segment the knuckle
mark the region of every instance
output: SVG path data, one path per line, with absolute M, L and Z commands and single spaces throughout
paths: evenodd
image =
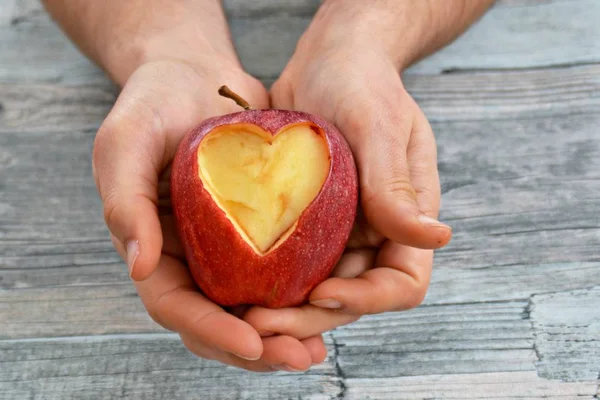
M 114 117 L 109 116 L 103 123 L 100 127 L 95 137 L 94 143 L 93 158 L 93 162 L 101 161 L 102 151 L 103 148 L 109 145 L 113 138 L 117 137 L 119 129 L 118 128 L 119 124 Z
M 114 195 L 109 194 L 104 197 L 103 203 L 104 201 L 103 209 L 104 219 L 107 226 L 113 235 L 117 236 L 115 230 L 117 224 L 118 218 L 118 213 L 119 203 Z
M 415 308 L 422 304 L 426 296 L 427 292 L 427 287 L 421 284 L 417 284 L 412 292 L 412 294 L 405 299 L 404 303 L 401 308 L 402 310 L 406 310 Z
M 151 307 L 147 307 L 147 312 L 151 319 L 156 323 L 166 328 L 163 324 L 159 313 L 157 312 L 155 308 Z
M 388 196 L 393 197 L 395 201 L 399 201 L 416 202 L 417 198 L 417 193 L 414 188 L 408 177 L 400 176 L 386 180 L 380 183 L 373 184 L 366 182 L 361 190 L 364 198 L 364 204 L 370 204 L 381 198 L 383 196 Z
M 167 329 L 170 329 L 164 325 L 161 315 L 158 309 L 157 308 L 156 302 L 152 301 L 149 301 L 142 296 L 141 297 L 142 301 L 150 318 L 156 323 Z
M 408 177 L 397 177 L 384 183 L 383 188 L 384 192 L 389 193 L 395 195 L 408 197 L 412 200 L 416 199 L 416 192 L 413 187 Z
M 439 202 L 441 195 L 441 187 L 438 179 L 426 185 L 423 184 L 416 186 L 415 191 L 418 197 L 428 202 L 428 203 L 435 204 Z
M 185 348 L 191 353 L 196 356 L 209 360 L 216 360 L 215 354 L 209 349 L 205 346 L 192 338 L 180 334 L 180 338 Z
M 169 312 L 172 312 L 172 307 L 170 307 L 170 300 L 172 296 L 177 294 L 185 289 L 181 287 L 177 287 L 166 291 L 159 295 L 155 298 L 151 298 L 143 302 L 149 315 L 153 321 L 167 329 L 171 329 L 166 322 L 163 315 L 168 315 Z
M 439 201 L 435 201 L 434 199 L 430 199 L 424 200 L 426 199 L 419 198 L 419 208 L 420 212 L 428 216 L 433 218 L 437 218 L 439 213 Z

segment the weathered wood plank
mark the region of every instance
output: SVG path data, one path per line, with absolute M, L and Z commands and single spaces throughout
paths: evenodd
M 333 334 L 338 350 L 338 361 L 342 374 L 347 378 L 377 378 L 401 376 L 509 371 L 534 371 L 534 363 L 537 359 L 534 351 L 530 322 L 523 317 L 527 301 L 517 302 L 489 303 L 422 307 L 412 311 L 368 317 L 350 325 L 338 329 Z
M 595 113 L 600 109 L 600 64 L 570 68 L 550 69 L 537 71 L 495 72 L 472 74 L 456 74 L 432 76 L 406 75 L 404 84 L 432 122 L 510 119 L 528 119 L 540 117 L 554 117 Z M 8 132 L 40 130 L 46 132 L 77 130 L 89 130 L 97 128 L 110 109 L 116 95 L 115 88 L 104 86 L 66 86 L 50 84 L 0 84 L 0 133 Z
M 443 266 L 480 268 L 492 265 L 533 264 L 564 262 L 598 261 L 597 247 L 600 242 L 600 220 L 596 212 L 600 193 L 600 146 L 596 139 L 600 118 L 596 116 L 585 117 L 575 115 L 556 119 L 491 121 L 484 126 L 472 122 L 433 124 L 438 136 L 440 167 L 444 192 L 443 219 L 449 221 L 457 231 L 452 244 L 439 253 L 438 263 Z
M 0 84 L 0 132 L 9 131 L 13 132 L 23 130 L 31 131 L 40 130 L 46 133 L 58 131 L 66 132 L 73 129 L 82 130 L 90 130 L 97 129 L 104 118 L 108 113 L 116 98 L 116 91 L 108 87 L 98 86 L 80 86 L 72 87 L 49 84 L 44 85 L 26 84 Z
M 165 331 L 151 320 L 140 301 L 133 285 L 124 279 L 120 284 L 114 283 L 109 285 L 95 284 L 80 284 L 79 286 L 34 288 L 14 288 L 10 290 L 0 290 L 0 339 L 26 338 L 83 335 L 95 335 L 117 333 L 161 332 Z
M 37 0 L 3 0 L 0 6 L 0 26 L 15 26 L 26 21 L 29 21 L 43 17 L 45 13 L 41 1 Z
M 457 399 L 472 400 L 481 399 L 508 400 L 512 399 L 527 400 L 558 399 L 595 399 L 597 386 L 596 382 L 584 382 L 568 383 L 546 380 L 538 377 L 535 372 L 505 372 L 499 373 L 464 374 L 448 375 L 436 375 L 413 377 L 402 377 L 382 379 L 350 379 L 346 381 L 345 400 L 380 399 L 400 400 L 405 399 L 415 400 L 442 399 Z
M 268 375 L 260 375 L 222 366 L 214 362 L 199 359 L 187 352 L 175 334 L 157 335 L 126 335 L 102 337 L 88 337 L 8 341 L 0 341 L 0 399 L 87 399 L 110 398 L 137 399 L 298 399 L 335 399 L 341 391 L 340 379 L 336 377 L 333 365 L 328 361 L 304 374 L 279 373 Z
M 464 262 L 465 267 L 449 267 L 437 258 L 435 262 L 430 288 L 424 303 L 429 304 L 449 304 L 476 301 L 503 301 L 515 299 L 526 299 L 533 294 L 552 291 L 572 290 L 597 285 L 600 273 L 600 262 L 581 263 L 574 262 L 570 263 L 542 264 L 534 265 L 526 264 L 501 266 L 493 265 L 481 268 L 471 268 L 468 262 Z M 504 249 L 507 253 L 514 250 L 507 245 Z M 569 247 L 565 247 L 564 252 L 569 251 Z
M 324 398 L 391 398 L 496 398 L 501 399 L 524 398 L 570 398 L 574 396 L 594 396 L 597 382 L 565 383 L 540 379 L 532 370 L 536 359 L 527 313 L 527 301 L 424 307 L 405 313 L 373 316 L 334 331 L 334 343 L 329 339 L 330 357 L 325 364 L 301 375 L 257 376 L 194 358 L 180 344 L 175 334 L 132 335 L 0 341 L 0 362 L 5 367 L 0 372 L 0 396 L 7 393 L 11 399 L 17 394 L 29 398 L 94 398 L 100 394 L 133 398 L 152 393 L 152 398 L 191 398 L 200 389 L 207 398 Z M 39 304 L 56 297 L 55 293 L 39 294 Z M 335 376 L 335 355 L 344 378 L 343 382 Z M 512 369 L 523 372 L 500 372 L 484 374 L 480 371 L 508 371 Z
M 594 22 L 600 18 L 600 3 L 594 0 L 540 2 L 528 0 L 522 2 L 502 1 L 461 38 L 449 47 L 411 69 L 410 73 L 438 74 L 443 71 L 485 69 L 543 67 L 568 64 L 600 62 L 600 45 L 596 39 L 600 34 L 600 26 Z M 10 0 L 0 15 L 0 82 L 21 82 L 25 81 L 106 84 L 107 80 L 101 72 L 86 60 L 39 9 L 28 0 L 21 5 L 14 0 Z M 250 73 L 269 81 L 280 73 L 292 53 L 298 39 L 310 22 L 319 1 L 307 0 L 274 5 L 270 2 L 241 2 L 236 0 L 225 3 L 230 19 L 231 29 L 241 60 Z
M 197 359 L 187 353 L 174 334 L 168 334 L 149 319 L 108 239 L 89 166 L 93 134 L 111 106 L 115 92 L 101 72 L 81 56 L 50 21 L 35 0 L 5 0 L 0 6 L 0 81 L 13 83 L 0 85 L 0 322 L 0 398 L 242 398 L 255 399 L 405 398 L 590 399 L 599 395 L 598 307 L 600 280 L 600 216 L 600 146 L 596 140 L 600 123 L 600 67 L 595 65 L 527 71 L 435 75 L 442 71 L 539 67 L 600 61 L 599 27 L 600 3 L 593 0 L 502 0 L 475 28 L 449 48 L 417 66 L 405 76 L 406 85 L 431 120 L 438 138 L 444 199 L 442 218 L 454 226 L 456 235 L 451 245 L 438 253 L 431 287 L 425 306 L 411 312 L 368 317 L 327 336 L 331 356 L 325 364 L 301 375 L 258 376 Z M 268 82 L 280 71 L 319 2 L 315 0 L 281 2 L 226 0 L 225 4 L 244 64 Z M 40 337 L 103 334 L 107 336 L 24 339 Z M 535 370 L 544 378 L 587 381 L 568 383 L 540 378 Z M 62 84 L 85 84 L 69 88 Z
M 0 254 L 2 258 L 0 269 L 52 267 L 112 263 L 117 260 L 107 241 L 108 233 L 103 223 L 102 208 L 93 181 L 90 161 L 93 138 L 93 131 L 50 134 L 35 132 L 0 135 Z
M 226 13 L 230 19 L 240 19 L 244 18 L 260 20 L 266 17 L 276 15 L 293 16 L 297 17 L 301 16 L 312 17 L 322 2 L 321 0 L 286 0 L 275 2 L 268 0 L 257 0 L 250 2 L 243 0 L 224 0 L 223 3 Z
M 600 379 L 600 286 L 587 290 L 545 294 L 533 296 L 530 309 L 534 332 L 536 350 L 540 360 L 537 364 L 539 375 L 548 379 L 573 380 L 591 380 Z
M 16 25 L 0 26 L 0 82 L 57 82 L 73 84 L 108 84 L 108 80 L 102 71 L 95 66 L 78 51 L 75 47 L 49 19 L 48 15 L 44 14 L 32 22 L 26 20 Z
M 595 0 L 576 0 L 578 1 L 526 2 L 508 2 L 492 9 L 457 41 L 429 58 L 411 68 L 411 72 L 433 74 L 444 72 L 466 70 L 493 69 L 533 68 L 584 63 L 596 63 L 600 61 L 600 26 L 596 22 L 600 14 L 600 3 Z
M 578 114 L 596 113 L 600 108 L 600 65 L 591 65 L 578 67 L 523 71 L 484 72 L 467 74 L 449 74 L 432 76 L 408 75 L 404 77 L 405 86 L 421 107 L 430 121 L 442 121 L 479 120 L 484 121 L 502 119 L 527 119 L 539 117 L 553 118 Z

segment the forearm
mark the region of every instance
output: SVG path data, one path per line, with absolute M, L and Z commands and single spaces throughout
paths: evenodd
M 131 73 L 141 64 L 162 59 L 174 59 L 192 63 L 213 59 L 216 63 L 220 58 L 238 63 L 230 37 L 220 0 L 105 0 L 101 1 L 79 0 L 43 0 L 45 6 L 55 20 L 81 51 L 105 70 L 118 84 L 123 85 Z
M 348 44 L 354 47 L 384 51 L 401 70 L 422 58 L 434 52 L 454 40 L 474 22 L 493 4 L 495 0 L 380 0 L 366 3 L 352 0 L 325 0 L 309 29 L 319 33 L 310 36 L 319 37 L 324 46 Z

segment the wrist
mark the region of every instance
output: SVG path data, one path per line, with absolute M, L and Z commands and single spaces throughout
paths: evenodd
M 420 1 L 410 0 L 380 0 L 368 3 L 351 0 L 324 0 L 323 7 L 324 15 L 329 15 L 333 21 L 338 14 L 346 18 L 347 31 L 355 30 L 349 37 L 362 35 L 362 41 L 369 40 L 371 46 L 378 45 L 399 69 L 403 70 L 413 63 L 443 47 L 454 40 L 479 18 L 480 18 L 495 0 L 424 0 Z
M 353 52 L 364 51 L 378 54 L 386 58 L 400 70 L 409 66 L 418 56 L 426 42 L 430 40 L 431 32 L 426 31 L 427 21 L 427 2 L 401 1 L 383 1 L 370 3 L 367 7 L 364 3 L 351 0 L 324 0 L 322 5 L 298 47 L 312 52 L 319 51 L 314 49 L 315 45 L 325 51 L 338 51 L 343 48 Z
M 154 37 L 131 41 L 126 46 L 118 45 L 109 47 L 105 53 L 103 64 L 106 70 L 111 77 L 119 86 L 123 86 L 131 74 L 143 65 L 165 61 L 175 62 L 186 64 L 196 70 L 208 67 L 230 69 L 231 67 L 242 68 L 235 54 L 229 54 L 216 47 L 212 42 L 201 37 L 197 37 L 186 42 L 180 41 L 178 36 L 164 35 L 159 35 Z
M 133 0 L 128 6 L 117 5 L 126 9 L 110 9 L 111 18 L 96 32 L 99 63 L 117 84 L 123 86 L 131 74 L 144 64 L 161 61 L 175 61 L 184 63 L 193 67 L 198 66 L 205 67 L 211 64 L 217 68 L 222 65 L 242 68 L 232 43 L 223 11 L 219 0 L 201 0 L 177 2 L 165 2 L 161 0 L 153 0 L 155 8 L 150 11 L 139 7 L 147 7 L 146 2 Z

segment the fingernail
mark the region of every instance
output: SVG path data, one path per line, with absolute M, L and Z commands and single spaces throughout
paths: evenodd
M 139 249 L 139 243 L 137 240 L 133 240 L 128 242 L 126 246 L 127 256 L 127 261 L 129 272 L 130 277 L 131 277 L 134 269 L 135 262 L 139 255 L 140 250 Z
M 330 309 L 338 309 L 342 306 L 340 302 L 334 299 L 323 299 L 321 300 L 311 301 L 311 304 L 318 307 Z
M 418 216 L 419 221 L 423 224 L 425 225 L 441 227 L 449 229 L 451 229 L 451 227 L 435 219 L 423 214 L 422 214 Z
M 260 359 L 260 356 L 254 357 L 245 356 L 232 352 L 233 355 L 237 357 L 241 358 L 245 360 L 251 361 L 255 361 Z
M 266 330 L 259 330 L 258 332 L 259 336 L 264 337 L 273 336 L 274 334 L 274 332 Z
M 271 367 L 272 370 L 277 371 L 297 372 L 304 372 L 301 370 L 295 369 L 286 364 L 282 364 L 280 365 L 276 365 Z

